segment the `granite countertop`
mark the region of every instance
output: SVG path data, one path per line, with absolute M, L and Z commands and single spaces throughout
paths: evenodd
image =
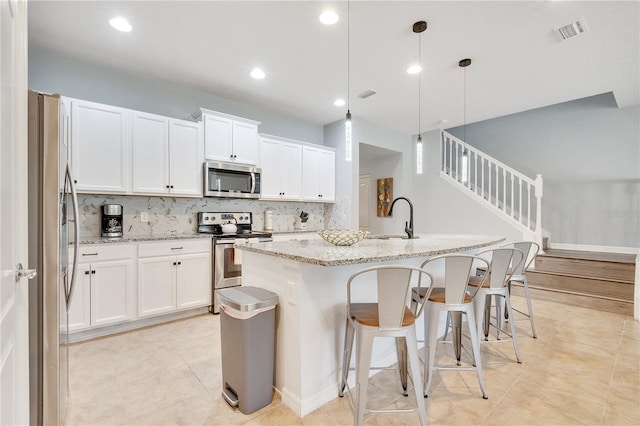
M 380 238 L 367 238 L 351 246 L 336 246 L 321 239 L 299 240 L 251 244 L 243 244 L 234 246 L 244 250 L 321 266 L 335 266 L 370 263 L 422 257 L 428 257 L 442 254 L 472 250 L 496 244 L 504 241 L 505 237 L 482 235 L 430 234 L 420 234 L 417 239 L 396 238 L 398 236 L 384 236 Z
M 154 241 L 173 240 L 196 239 L 210 239 L 213 237 L 209 234 L 202 234 L 196 233 L 194 234 L 162 235 L 127 235 L 123 237 L 117 238 L 93 237 L 86 237 L 80 238 L 79 244 L 101 244 L 120 243 L 133 242 Z

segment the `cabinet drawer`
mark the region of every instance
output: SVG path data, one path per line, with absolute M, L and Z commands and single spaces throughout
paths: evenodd
M 144 257 L 174 255 L 197 253 L 210 252 L 213 240 L 205 238 L 206 239 L 190 240 L 175 240 L 158 242 L 140 243 L 138 245 L 138 257 Z
M 135 249 L 133 244 L 93 244 L 89 245 L 80 246 L 78 250 L 79 255 L 78 260 L 80 262 L 89 262 L 109 260 L 128 259 L 135 258 Z

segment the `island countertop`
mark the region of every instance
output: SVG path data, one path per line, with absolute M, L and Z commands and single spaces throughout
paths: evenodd
M 367 238 L 351 246 L 336 246 L 321 239 L 284 241 L 254 244 L 236 244 L 235 247 L 244 250 L 296 261 L 323 266 L 336 266 L 356 264 L 362 264 L 432 256 L 476 249 L 500 243 L 506 239 L 503 237 L 486 235 L 440 234 L 419 234 L 417 239 L 385 238 Z

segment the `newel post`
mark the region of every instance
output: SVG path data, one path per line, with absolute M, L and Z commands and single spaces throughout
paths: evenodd
M 542 208 L 543 186 L 543 179 L 541 174 L 537 174 L 535 180 L 535 189 L 534 193 L 536 198 L 536 221 L 535 238 L 535 242 L 539 244 L 542 251 L 543 246 L 542 223 Z

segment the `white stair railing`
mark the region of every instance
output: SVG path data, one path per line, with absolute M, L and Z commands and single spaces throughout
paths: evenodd
M 445 131 L 441 131 L 441 148 L 440 152 L 441 166 L 440 173 L 443 178 L 508 221 L 526 232 L 531 233 L 537 243 L 542 246 L 542 211 L 543 179 L 539 173 L 534 180 L 530 178 L 486 154 L 468 145 L 463 141 Z

